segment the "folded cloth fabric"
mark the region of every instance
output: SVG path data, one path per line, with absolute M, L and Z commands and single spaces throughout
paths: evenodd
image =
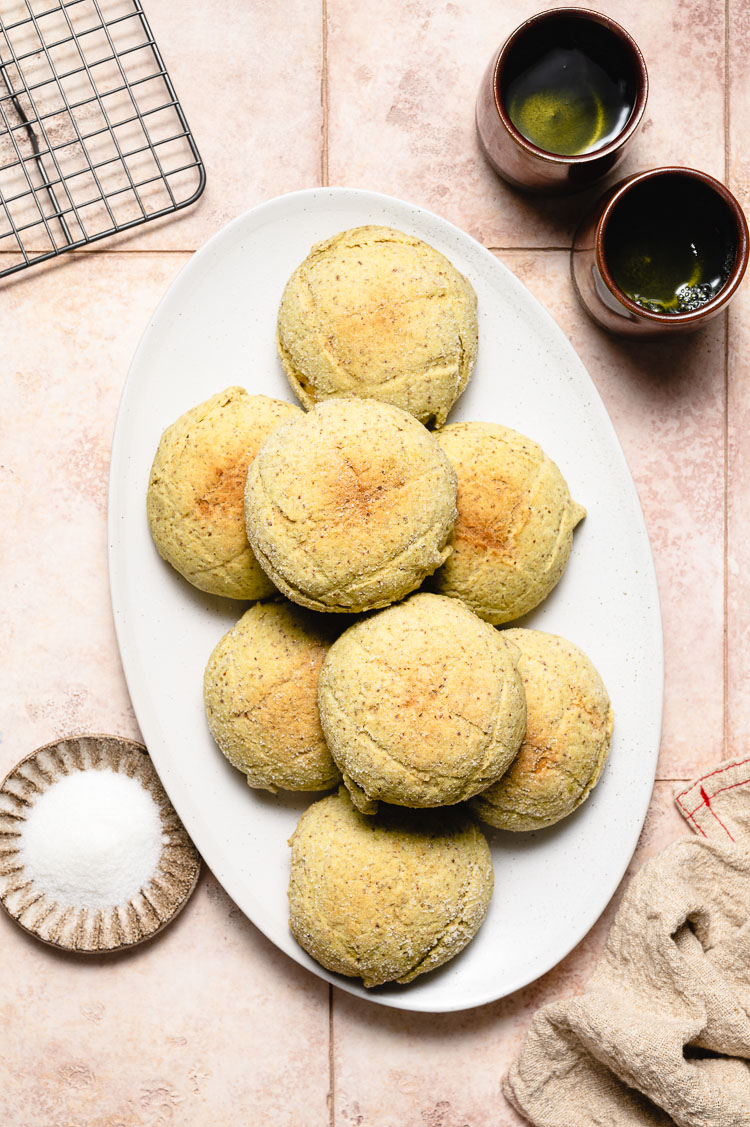
M 548 1005 L 535 1014 L 520 1055 L 503 1080 L 503 1090 L 511 1105 L 537 1127 L 750 1127 L 750 759 L 728 761 L 675 794 L 678 808 L 698 836 L 681 838 L 643 866 L 627 888 L 594 973 L 582 995 Z

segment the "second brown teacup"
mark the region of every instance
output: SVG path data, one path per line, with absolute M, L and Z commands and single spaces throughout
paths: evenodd
M 606 192 L 577 229 L 571 254 L 571 273 L 577 295 L 586 310 L 601 327 L 620 335 L 643 338 L 669 335 L 697 329 L 723 310 L 738 288 L 748 263 L 748 225 L 739 203 L 725 185 L 706 173 L 683 167 L 663 167 L 630 176 Z
M 598 12 L 580 8 L 557 8 L 541 12 L 521 24 L 503 44 L 489 64 L 481 84 L 476 107 L 477 130 L 485 155 L 496 172 L 516 187 L 538 192 L 568 193 L 580 190 L 605 176 L 616 165 L 640 125 L 647 99 L 648 81 L 644 59 L 634 40 L 617 22 Z

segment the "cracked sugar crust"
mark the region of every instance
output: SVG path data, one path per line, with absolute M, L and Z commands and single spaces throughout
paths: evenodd
M 248 468 L 267 436 L 283 421 L 302 413 L 296 406 L 261 395 L 249 395 L 242 387 L 230 387 L 181 415 L 162 435 L 152 466 L 147 495 L 147 514 L 151 533 L 159 554 L 193 585 L 206 592 L 236 599 L 260 599 L 276 593 L 274 586 L 256 560 L 247 539 L 244 518 L 244 491 Z
M 314 803 L 301 817 L 290 842 L 292 851 L 289 889 L 290 927 L 298 943 L 325 968 L 350 977 L 361 977 L 367 988 L 394 981 L 404 984 L 448 961 L 468 944 L 484 920 L 492 894 L 494 878 L 489 848 L 480 828 L 459 811 L 397 811 L 386 809 L 373 819 L 356 811 L 343 787 L 338 793 Z
M 250 786 L 270 790 L 325 790 L 337 785 L 341 777 L 324 740 L 317 707 L 317 686 L 320 667 L 337 632 L 334 622 L 285 602 L 257 603 L 222 637 L 210 656 L 204 675 L 204 703 L 210 732 L 225 757 L 246 776 Z
M 259 563 L 276 586 L 292 600 L 313 610 L 356 612 L 388 605 L 411 592 L 448 557 L 447 541 L 456 519 L 454 472 L 435 439 L 418 421 L 400 409 L 370 400 L 330 400 L 282 426 L 267 440 L 248 473 L 245 495 L 246 532 Z
M 289 381 L 305 408 L 332 397 L 372 398 L 402 408 L 426 424 L 441 425 L 471 376 L 477 353 L 476 295 L 470 284 L 441 253 L 419 239 L 389 227 L 367 226 L 345 231 L 315 246 L 287 282 L 280 305 L 277 327 L 278 350 Z
M 573 531 L 585 515 L 585 509 L 573 501 L 561 471 L 536 442 L 508 428 L 492 423 L 469 422 L 447 425 L 437 438 L 451 461 L 458 478 L 458 516 L 451 542 L 452 554 L 430 582 L 435 591 L 461 599 L 481 617 L 495 625 L 511 621 L 531 611 L 548 596 L 563 575 L 571 551 Z
M 487 788 L 506 770 L 521 744 L 526 718 L 524 693 L 517 667 L 518 654 L 515 647 L 458 601 L 422 592 L 347 629 L 332 646 L 322 666 L 318 684 L 319 711 L 326 740 L 357 808 L 371 813 L 379 800 L 400 806 L 425 807 L 458 803 Z
M 508 629 L 501 632 L 520 650 L 519 669 L 524 685 L 527 704 L 527 725 L 522 745 L 510 768 L 497 783 L 472 800 L 472 807 L 483 820 L 498 828 L 519 831 L 539 829 L 553 824 L 571 813 L 584 802 L 601 776 L 609 751 L 613 727 L 613 713 L 605 685 L 590 659 L 574 644 L 558 636 L 529 629 Z

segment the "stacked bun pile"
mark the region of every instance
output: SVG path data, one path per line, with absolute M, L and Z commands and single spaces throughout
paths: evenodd
M 572 642 L 537 630 L 502 627 L 536 608 L 561 580 L 584 509 L 573 500 L 561 472 L 536 442 L 496 422 L 443 423 L 472 374 L 478 347 L 476 298 L 470 283 L 436 249 L 398 230 L 373 226 L 346 231 L 314 247 L 283 290 L 277 325 L 278 355 L 304 410 L 233 386 L 190 410 L 165 431 L 155 455 L 148 491 L 148 518 L 157 550 L 183 577 L 204 591 L 253 602 L 209 656 L 203 685 L 207 720 L 217 746 L 253 787 L 331 793 L 310 803 L 291 838 L 290 927 L 300 945 L 324 967 L 372 985 L 409 981 L 457 955 L 478 931 L 489 906 L 495 877 L 484 825 L 512 831 L 538 831 L 569 815 L 587 798 L 600 776 L 610 747 L 613 719 L 607 692 L 592 662 Z

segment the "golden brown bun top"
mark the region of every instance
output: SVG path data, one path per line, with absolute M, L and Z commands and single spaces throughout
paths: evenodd
M 475 809 L 489 823 L 500 828 L 515 830 L 537 829 L 552 824 L 571 813 L 583 802 L 599 779 L 608 754 L 613 728 L 613 714 L 607 691 L 597 670 L 584 652 L 565 638 L 536 630 L 509 629 L 500 632 L 520 650 L 519 667 L 527 700 L 527 719 L 525 735 L 519 752 L 506 774 L 492 787 L 474 800 Z
M 507 767 L 520 744 L 525 724 L 525 706 L 515 647 L 459 601 L 419 592 L 405 601 L 369 617 L 345 631 L 329 650 L 319 676 L 319 704 L 326 740 L 358 805 L 365 810 L 376 800 L 412 807 L 434 806 L 462 801 L 493 783 Z
M 248 467 L 267 436 L 285 419 L 302 414 L 296 406 L 261 395 L 250 395 L 242 388 L 233 385 L 184 413 L 163 433 L 152 465 L 147 498 L 147 514 L 152 535 L 160 555 L 196 587 L 208 592 L 238 599 L 262 598 L 274 593 L 274 588 L 255 560 L 247 540 L 244 521 L 243 496 Z
M 426 423 L 441 425 L 469 378 L 477 353 L 476 295 L 468 282 L 441 253 L 416 237 L 386 226 L 366 226 L 342 232 L 316 245 L 287 282 L 279 312 L 277 337 L 281 360 L 297 395 L 305 406 L 335 396 L 370 397 L 399 406 Z
M 370 400 L 330 400 L 278 429 L 262 448 L 248 475 L 245 502 L 248 537 L 262 566 L 286 596 L 312 609 L 354 612 L 388 604 L 411 591 L 448 556 L 445 545 L 455 520 L 455 474 L 433 436 L 413 417 L 395 407 Z
M 317 688 L 320 666 L 337 632 L 334 627 L 341 620 L 314 614 L 284 600 L 253 605 L 216 645 L 207 664 L 204 680 L 204 700 L 210 730 L 219 747 L 232 764 L 245 773 L 251 786 L 269 789 L 326 790 L 341 780 L 326 745 L 318 716 Z
M 493 423 L 467 422 L 448 425 L 437 437 L 455 469 L 458 481 L 458 517 L 451 543 L 454 552 L 434 578 L 435 589 L 446 595 L 461 598 L 480 616 L 496 625 L 520 617 L 534 608 L 548 595 L 563 574 L 571 549 L 573 530 L 585 514 L 584 508 L 573 501 L 560 470 L 535 441 L 509 428 Z
M 358 814 L 342 787 L 338 794 L 315 803 L 302 815 L 292 838 L 291 877 L 289 891 L 291 929 L 300 944 L 325 967 L 345 975 L 362 977 L 366 987 L 393 981 L 406 982 L 446 961 L 461 950 L 477 931 L 487 911 L 493 885 L 491 857 L 484 835 L 471 820 L 455 811 L 404 816 L 403 812 L 389 811 L 375 819 Z

